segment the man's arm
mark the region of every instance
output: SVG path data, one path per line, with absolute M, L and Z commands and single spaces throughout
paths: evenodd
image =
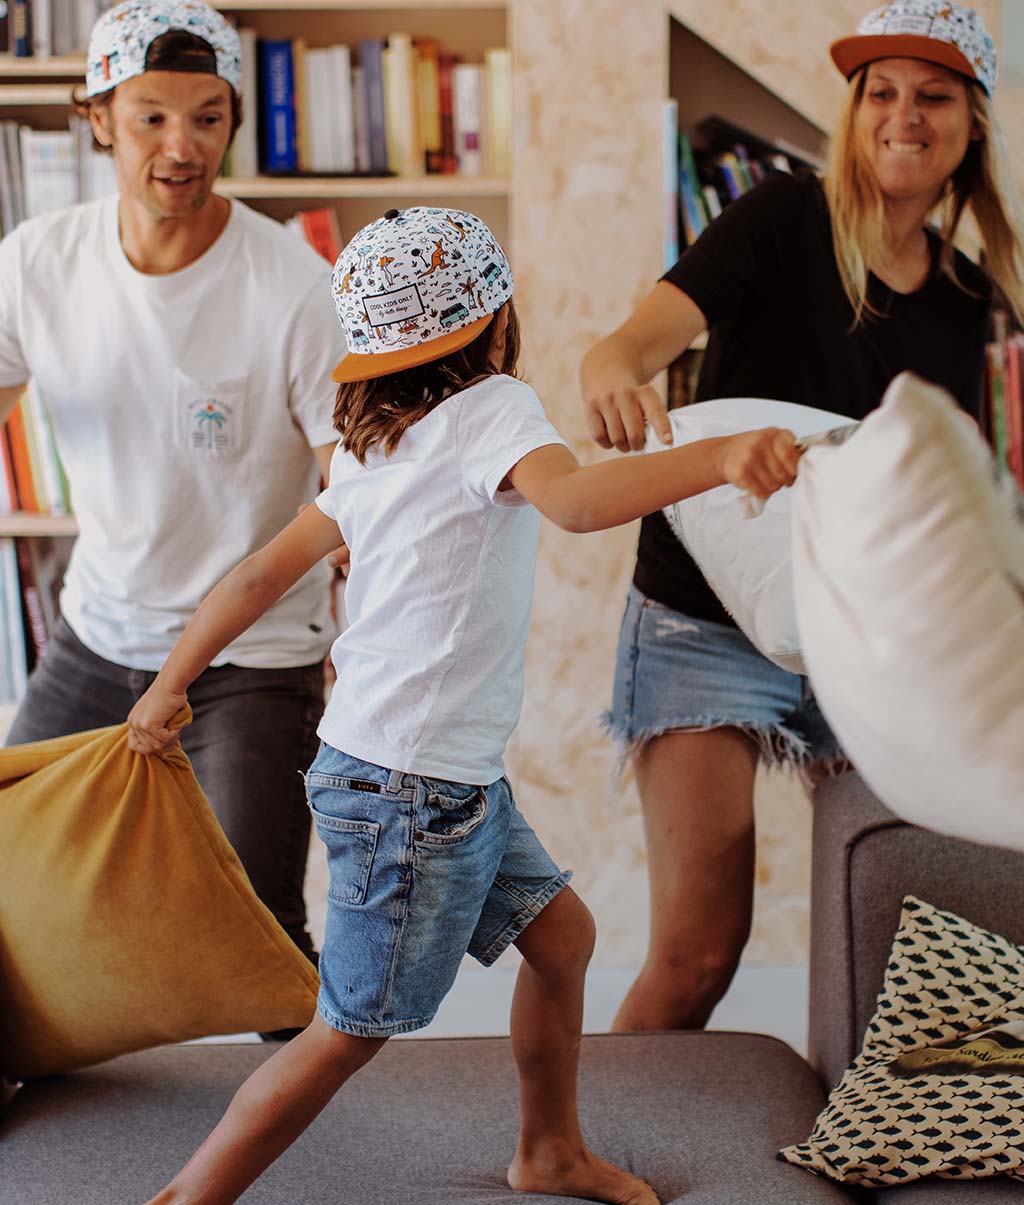
M 678 357 L 707 325 L 704 314 L 685 292 L 665 281 L 660 281 L 619 328 L 594 346 L 585 356 L 581 366 L 580 378 L 588 429 L 593 439 L 603 448 L 617 447 L 620 451 L 639 450 L 644 446 L 647 423 L 651 424 L 664 443 L 671 443 L 671 428 L 665 406 L 657 391 L 647 382 Z
M 0 387 L 0 427 L 7 420 L 25 389 L 26 385 Z

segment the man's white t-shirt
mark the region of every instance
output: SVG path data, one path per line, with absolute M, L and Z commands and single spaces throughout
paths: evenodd
M 35 379 L 51 413 L 80 528 L 60 604 L 71 629 L 94 653 L 126 667 L 157 670 L 203 597 L 233 566 L 280 531 L 318 491 L 319 474 L 310 448 L 334 442 L 332 369 L 346 348 L 330 299 L 330 265 L 283 227 L 235 202 L 223 233 L 197 261 L 170 275 L 146 275 L 133 268 L 120 245 L 116 196 L 22 223 L 0 245 L 0 387 Z M 324 655 L 331 639 L 326 566 L 318 566 L 219 657 L 216 662 L 263 668 L 312 664 Z
M 494 376 L 447 399 L 404 433 L 394 453 L 371 452 L 364 467 L 339 447 L 334 454 L 329 485 L 316 501 L 324 513 L 336 520 L 353 556 L 345 594 L 348 626 L 331 649 L 339 680 L 318 730 L 321 739 L 345 753 L 388 768 L 460 782 L 487 785 L 502 776 L 504 748 L 518 720 L 522 701 L 524 649 L 532 604 L 539 514 L 517 491 L 498 489 L 509 470 L 523 457 L 543 445 L 564 444 L 530 386 L 507 376 Z

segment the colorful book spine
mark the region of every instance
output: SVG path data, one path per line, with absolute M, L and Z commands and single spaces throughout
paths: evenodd
M 238 178 L 254 178 L 259 172 L 258 124 L 258 40 L 255 30 L 242 28 L 238 30 L 241 52 L 241 94 L 243 119 L 232 146 L 232 174 Z
M 298 170 L 296 130 L 294 64 L 291 39 L 277 39 L 260 41 L 262 93 L 263 167 L 268 173 Z
M 458 162 L 455 139 L 453 85 L 453 74 L 457 61 L 457 55 L 441 52 L 438 57 L 438 77 L 439 111 L 441 131 L 441 172 L 445 174 L 455 174 L 458 169 Z
M 383 66 L 383 42 L 379 39 L 363 39 L 359 44 L 366 110 L 370 172 L 383 175 L 388 172 L 388 153 Z
M 483 68 L 477 64 L 458 63 L 452 71 L 453 123 L 459 174 L 467 176 L 478 176 L 483 174 Z
M 10 14 L 9 18 L 10 28 L 9 41 L 14 57 L 31 57 L 33 52 L 31 25 L 31 0 L 10 0 Z
M 432 174 L 441 173 L 443 166 L 438 61 L 440 46 L 435 38 L 417 38 L 415 44 L 418 53 L 417 74 L 417 88 L 420 138 L 424 157 L 424 170 Z
M 665 102 L 663 134 L 663 179 L 664 197 L 663 262 L 666 269 L 672 267 L 679 258 L 679 174 L 677 165 L 678 127 L 678 102 L 673 98 Z
M 33 480 L 25 418 L 21 400 L 8 417 L 7 430 L 20 510 L 33 513 L 39 513 L 39 505 Z
M 512 103 L 512 73 L 511 52 L 505 47 L 487 48 L 484 55 L 485 119 L 486 134 L 484 139 L 485 167 L 488 174 L 502 178 L 510 176 L 511 168 Z

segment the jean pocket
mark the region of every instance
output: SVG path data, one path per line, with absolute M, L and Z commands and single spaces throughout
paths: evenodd
M 319 811 L 311 804 L 310 809 L 318 834 L 326 849 L 329 873 L 328 897 L 338 902 L 353 905 L 362 904 L 365 900 L 380 831 L 380 824 L 374 821 L 351 819 L 327 815 Z
M 486 792 L 482 787 L 426 780 L 427 791 L 425 799 L 418 812 L 415 839 L 418 844 L 436 846 L 451 846 L 466 840 L 484 821 L 488 809 Z

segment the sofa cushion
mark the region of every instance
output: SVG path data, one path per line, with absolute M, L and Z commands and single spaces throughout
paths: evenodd
M 743 632 L 761 652 L 783 668 L 799 674 L 803 669 L 793 596 L 790 534 L 791 490 L 776 491 L 755 517 L 743 492 L 730 484 L 679 501 L 663 510 L 673 531 L 692 555 L 707 580 Z M 701 439 L 772 426 L 790 429 L 799 439 L 855 423 L 851 418 L 793 403 L 756 398 L 725 398 L 689 405 L 670 412 L 674 444 L 678 446 Z M 651 428 L 645 449 L 652 453 L 665 448 Z
M 306 1025 L 316 1009 L 316 973 L 257 897 L 199 787 L 186 756 L 179 747 L 147 758 L 128 752 L 125 725 L 0 750 L 0 1066 L 11 1079 L 49 1075 L 152 1045 L 208 1035 Z
M 810 976 L 810 1059 L 827 1086 L 836 1083 L 859 1049 L 882 986 L 887 960 L 905 894 L 914 894 L 1024 946 L 1024 854 L 947 837 L 905 823 L 885 808 L 856 773 L 848 773 L 821 783 L 814 792 Z
M 862 1050 L 833 1092 L 809 1139 L 780 1152 L 786 1160 L 837 1180 L 871 1186 L 902 1184 L 930 1175 L 960 1181 L 1003 1174 L 1024 1179 L 1024 1050 L 1018 1031 L 1024 1027 L 1024 951 L 1005 939 L 912 897 L 907 896 L 874 1017 L 869 1025 Z
M 760 1035 L 709 1033 L 586 1036 L 581 1056 L 580 1105 L 584 1131 L 593 1150 L 651 1181 L 665 1205 L 791 1205 L 849 1201 L 845 1191 L 776 1160 L 777 1147 L 805 1135 L 825 1097 L 805 1061 L 778 1040 Z M 497 1039 L 397 1039 L 341 1091 L 308 1131 L 244 1196 L 251 1205 L 568 1205 L 571 1198 L 512 1193 L 503 1182 L 517 1132 L 517 1087 L 510 1042 Z M 241 1081 L 273 1052 L 274 1046 L 201 1044 L 166 1048 L 133 1055 L 59 1079 L 35 1082 L 21 1089 L 9 1107 L 0 1135 L 5 1199 L 24 1205 L 97 1205 L 144 1200 L 170 1178 L 218 1119 Z
M 850 759 L 884 802 L 902 818 L 962 838 L 1024 850 L 1024 510 L 1011 478 L 999 474 L 980 433 L 943 390 L 904 372 L 890 385 L 882 404 L 844 445 L 812 448 L 804 457 L 794 492 L 793 527 L 794 595 L 804 661 L 820 705 Z

